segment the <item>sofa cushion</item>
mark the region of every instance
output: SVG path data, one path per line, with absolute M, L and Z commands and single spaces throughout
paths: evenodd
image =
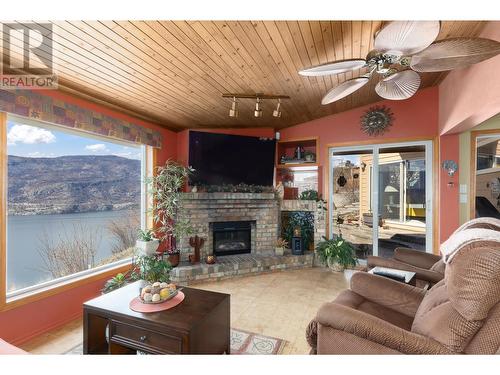
M 482 320 L 486 318 L 491 308 L 500 302 L 500 243 L 492 241 L 475 241 L 466 245 L 459 249 L 446 268 L 445 277 L 449 298 L 454 307 L 462 316 L 468 320 Z
M 454 352 L 462 352 L 474 335 L 482 325 L 482 321 L 469 321 L 459 314 L 453 307 L 451 302 L 448 297 L 447 289 L 444 279 L 431 289 L 424 298 L 415 316 L 411 330 L 413 332 L 433 339 L 439 342 Z
M 345 290 L 337 296 L 337 298 L 332 302 L 358 310 L 379 318 L 401 328 L 409 331 L 411 328 L 413 319 L 405 315 L 370 301 L 358 294 L 350 290 Z
M 472 339 L 464 351 L 469 354 L 500 354 L 500 303 L 490 310 L 490 311 L 482 326 Z

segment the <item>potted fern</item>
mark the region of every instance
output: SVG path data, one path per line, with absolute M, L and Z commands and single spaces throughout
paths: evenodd
M 326 265 L 334 271 L 341 272 L 346 269 L 355 267 L 357 263 L 357 259 L 354 247 L 348 242 L 343 239 L 342 236 L 338 236 L 332 239 L 328 239 L 324 237 L 322 241 L 316 246 L 316 251 L 319 256 L 320 262 Z
M 156 230 L 160 236 L 160 240 L 168 242 L 167 252 L 169 256 L 169 260 L 173 267 L 179 264 L 180 257 L 180 253 L 176 245 L 177 239 L 189 236 L 194 232 L 189 222 L 178 218 L 178 210 L 181 190 L 184 186 L 189 176 L 195 170 L 168 159 L 164 166 L 156 167 L 154 176 L 147 179 L 150 193 L 154 202 L 152 212 Z

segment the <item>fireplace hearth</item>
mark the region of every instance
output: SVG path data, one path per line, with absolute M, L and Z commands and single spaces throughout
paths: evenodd
M 228 222 L 216 222 L 212 224 L 213 240 L 213 253 L 217 256 L 251 253 L 251 239 L 252 221 L 230 221 Z

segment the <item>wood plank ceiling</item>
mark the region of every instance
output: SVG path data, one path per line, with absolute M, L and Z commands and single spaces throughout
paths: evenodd
M 279 129 L 381 100 L 374 91 L 376 79 L 357 92 L 335 103 L 325 106 L 320 105 L 321 97 L 333 86 L 359 75 L 360 71 L 324 77 L 302 77 L 296 73 L 302 68 L 340 59 L 364 58 L 373 47 L 374 34 L 384 25 L 382 21 L 189 21 L 183 22 L 157 21 L 53 21 L 54 67 L 59 77 L 60 89 L 124 111 L 174 130 L 205 127 L 273 127 Z M 228 115 L 231 100 L 222 98 L 221 94 L 226 92 L 259 93 L 288 95 L 292 98 L 282 103 L 283 113 L 281 118 L 271 117 L 276 101 L 264 101 L 263 106 L 263 118 L 253 118 L 254 100 L 240 100 L 240 117 L 231 119 Z M 484 22 L 468 21 L 443 21 L 438 39 L 462 36 L 477 36 L 484 26 Z M 446 73 L 421 73 L 422 88 L 436 85 L 444 78 Z

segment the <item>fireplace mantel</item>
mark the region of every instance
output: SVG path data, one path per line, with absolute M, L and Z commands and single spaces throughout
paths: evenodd
M 193 227 L 195 235 L 205 238 L 205 244 L 201 250 L 202 259 L 211 254 L 213 247 L 212 224 L 218 222 L 245 221 L 256 222 L 252 232 L 252 253 L 257 254 L 273 251 L 276 240 L 279 235 L 279 226 L 280 206 L 279 201 L 274 193 L 236 193 L 216 192 L 212 193 L 199 192 L 195 193 L 182 193 L 179 210 L 179 218 L 189 220 Z M 182 260 L 186 260 L 188 254 L 192 252 L 187 238 L 182 238 L 178 243 Z

